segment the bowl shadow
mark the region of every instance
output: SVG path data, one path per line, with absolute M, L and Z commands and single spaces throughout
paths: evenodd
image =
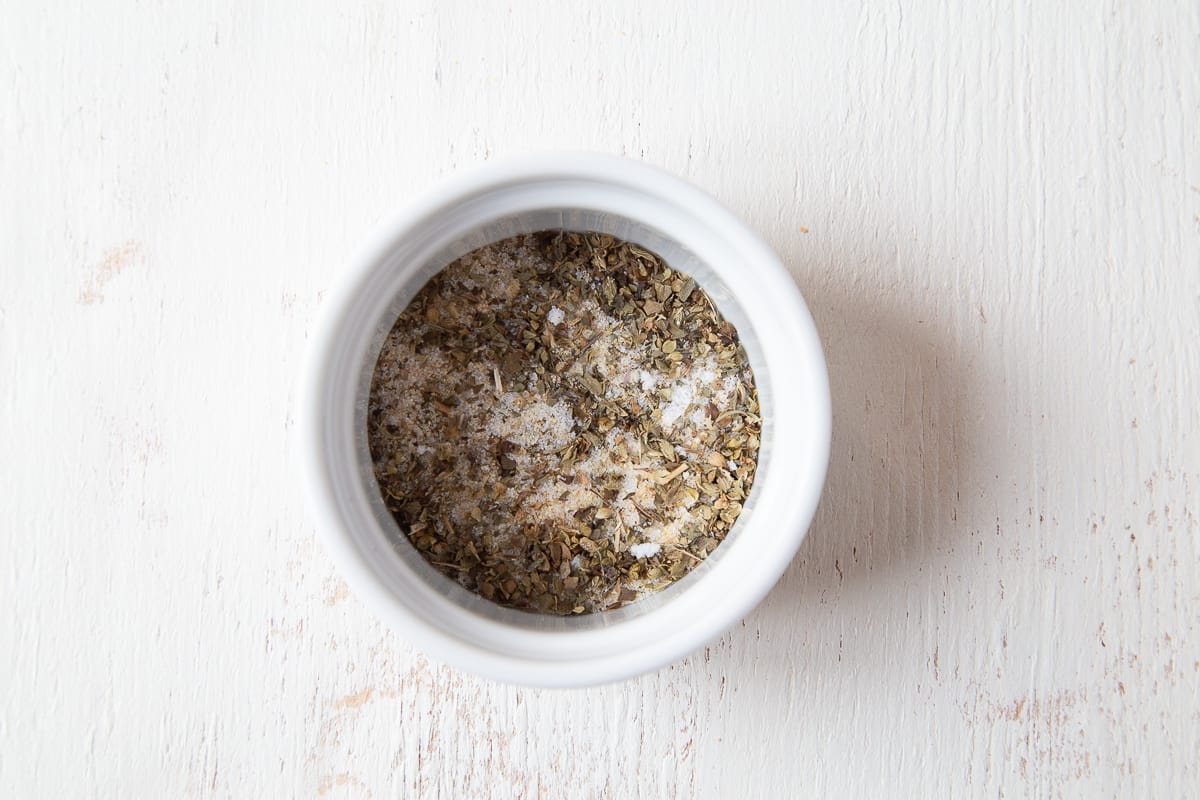
M 833 432 L 830 464 L 825 489 L 810 531 L 792 564 L 764 603 L 765 613 L 793 613 L 797 607 L 825 603 L 913 573 L 940 556 L 951 552 L 969 532 L 958 520 L 964 504 L 963 489 L 976 471 L 975 446 L 979 422 L 985 418 L 986 398 L 970 380 L 963 348 L 927 321 L 919 306 L 908 305 L 902 310 L 880 303 L 877 295 L 867 298 L 821 288 L 804 290 L 825 346 L 832 394 Z

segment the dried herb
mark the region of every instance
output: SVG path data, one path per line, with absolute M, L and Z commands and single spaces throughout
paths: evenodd
M 369 402 L 368 440 L 382 497 L 409 540 L 430 563 L 468 589 L 505 606 L 553 614 L 578 614 L 620 607 L 683 577 L 719 545 L 736 520 L 754 482 L 761 422 L 754 380 L 736 332 L 691 277 L 673 270 L 652 252 L 604 234 L 548 231 L 501 241 L 464 255 L 429 281 L 397 319 L 376 363 Z

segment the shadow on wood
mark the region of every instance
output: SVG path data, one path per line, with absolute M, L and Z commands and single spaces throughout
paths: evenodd
M 965 353 L 948 332 L 934 329 L 917 305 L 904 309 L 878 302 L 879 294 L 861 298 L 848 292 L 833 294 L 819 288 L 804 290 L 822 336 L 829 368 L 833 407 L 833 442 L 827 483 L 814 523 L 794 562 L 765 604 L 766 613 L 795 613 L 799 607 L 849 600 L 851 594 L 894 590 L 952 552 L 969 531 L 959 521 L 963 507 L 972 500 L 961 495 L 964 485 L 979 485 L 974 476 L 978 426 L 986 417 L 987 396 L 972 380 L 979 373 L 968 366 Z

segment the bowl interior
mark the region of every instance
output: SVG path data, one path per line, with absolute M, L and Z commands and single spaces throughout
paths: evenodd
M 480 222 L 443 243 L 420 261 L 389 259 L 380 277 L 392 276 L 395 284 L 379 296 L 392 298 L 380 307 L 359 362 L 354 408 L 354 430 L 366 431 L 368 399 L 374 366 L 384 340 L 401 311 L 432 276 L 464 254 L 497 241 L 521 234 L 553 229 L 607 233 L 655 252 L 672 268 L 689 274 L 708 293 L 723 315 L 737 328 L 756 380 L 763 422 L 757 475 L 761 478 L 768 471 L 773 410 L 768 370 L 758 338 L 747 314 L 720 276 L 684 244 L 661 231 L 629 217 L 605 211 L 577 208 L 533 209 Z M 752 518 L 757 493 L 752 489 L 743 505 L 744 511 L 722 544 L 688 575 L 659 592 L 615 610 L 575 616 L 548 615 L 506 608 L 466 590 L 431 566 L 410 543 L 382 501 L 364 434 L 355 442 L 356 468 L 370 502 L 374 533 L 387 541 L 388 561 L 394 556 L 405 564 L 406 570 L 451 602 L 482 617 L 509 626 L 542 631 L 584 630 L 612 625 L 626 619 L 650 613 L 704 578 L 738 537 L 745 520 Z

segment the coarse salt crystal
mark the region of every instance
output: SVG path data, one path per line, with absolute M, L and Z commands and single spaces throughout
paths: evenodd
M 557 325 L 563 322 L 565 318 L 565 312 L 556 306 L 553 306 L 547 313 L 547 321 L 552 325 Z
M 654 542 L 642 543 L 633 545 L 629 549 L 630 554 L 639 559 L 649 558 L 659 554 L 661 551 L 661 544 Z
M 570 441 L 576 421 L 569 406 L 563 400 L 552 404 L 530 395 L 521 396 L 514 393 L 504 395 L 492 411 L 486 430 L 491 434 L 509 439 L 526 448 L 540 446 L 555 448 L 563 447 Z
M 677 385 L 672 391 L 670 403 L 662 411 L 661 421 L 663 425 L 672 425 L 688 408 L 691 404 L 694 396 L 694 388 L 690 385 L 685 383 Z

